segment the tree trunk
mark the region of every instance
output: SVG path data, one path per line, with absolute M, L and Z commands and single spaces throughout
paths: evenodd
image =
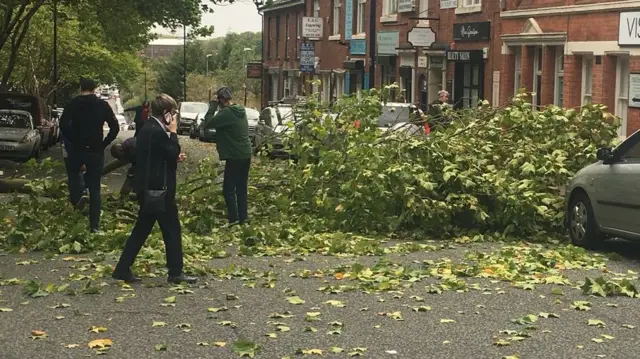
M 0 193 L 20 193 L 29 194 L 33 192 L 29 186 L 30 180 L 24 179 L 0 179 Z M 102 172 L 103 176 L 114 171 L 119 168 L 125 166 L 128 162 L 116 159 L 115 159 L 105 165 Z M 60 182 L 65 182 L 68 180 L 65 179 Z

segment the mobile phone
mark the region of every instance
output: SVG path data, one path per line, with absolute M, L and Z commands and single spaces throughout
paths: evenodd
M 165 124 L 169 125 L 172 121 L 172 117 L 173 117 L 170 112 L 165 112 L 164 116 L 164 120 Z

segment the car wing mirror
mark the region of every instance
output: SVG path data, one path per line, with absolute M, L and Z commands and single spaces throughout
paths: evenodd
M 597 159 L 604 162 L 605 163 L 613 161 L 614 157 L 614 153 L 611 148 L 599 148 L 597 151 L 596 155 Z

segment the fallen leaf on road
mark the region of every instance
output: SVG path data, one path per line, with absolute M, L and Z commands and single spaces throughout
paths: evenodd
M 152 327 L 164 327 L 168 324 L 166 322 L 158 321 L 154 321 L 152 325 Z
M 291 296 L 286 298 L 289 303 L 292 304 L 297 305 L 304 304 L 306 301 L 302 299 L 298 296 Z
M 167 351 L 167 345 L 165 344 L 156 344 L 155 346 L 155 350 L 158 351 Z
M 455 323 L 456 321 L 452 319 L 442 319 L 441 318 L 440 323 Z
M 259 350 L 259 346 L 251 341 L 243 340 L 239 340 L 234 343 L 232 347 L 233 352 L 242 357 L 246 356 L 253 359 Z
M 348 355 L 352 357 L 356 356 L 360 356 L 364 355 L 367 350 L 367 348 L 352 348 L 348 354 Z
M 309 355 L 323 355 L 323 351 L 319 349 L 298 349 L 296 352 L 296 354 Z
M 603 343 L 604 341 L 603 339 L 597 338 L 592 338 L 591 340 L 594 342 L 599 343 Z
M 95 339 L 88 343 L 89 348 L 94 349 L 103 349 L 111 347 L 113 345 L 113 341 L 110 339 Z
M 596 319 L 589 319 L 588 321 L 588 325 L 591 326 L 596 326 L 602 328 L 606 327 L 605 326 L 605 324 L 603 321 Z
M 14 309 L 8 308 L 0 308 L 0 312 L 12 312 L 13 310 Z
M 341 308 L 345 307 L 345 304 L 343 302 L 336 300 L 329 300 L 324 303 L 332 306 Z
M 207 342 L 199 342 L 195 344 L 198 346 L 209 346 L 209 343 Z
M 93 327 L 89 328 L 89 331 L 95 333 L 100 333 L 108 331 L 106 327 L 92 326 Z
M 236 323 L 235 323 L 231 321 L 219 321 L 218 324 L 222 326 L 229 326 L 233 328 L 235 328 L 237 326 Z
M 330 352 L 335 353 L 340 353 L 344 352 L 344 349 L 339 347 L 333 347 L 329 349 Z
M 633 325 L 627 324 L 623 324 L 622 327 L 630 329 L 634 329 L 636 327 Z
M 172 296 L 168 297 L 164 299 L 164 303 L 166 303 L 171 304 L 176 303 L 177 299 L 176 300 L 176 296 Z
M 396 354 L 399 353 L 395 350 L 386 350 L 385 353 L 390 354 Z
M 225 306 L 217 308 L 216 307 L 208 308 L 208 312 L 214 312 L 214 313 L 223 311 L 227 311 L 229 309 Z
M 45 331 L 37 330 L 32 330 L 31 333 L 31 338 L 34 339 L 43 339 L 47 337 L 48 336 L 46 332 Z
M 68 344 L 63 346 L 66 348 L 73 349 L 73 348 L 77 348 L 81 345 L 77 344 Z
M 220 341 L 212 343 L 215 345 L 213 346 L 220 347 L 224 347 L 226 346 L 226 342 L 221 342 Z

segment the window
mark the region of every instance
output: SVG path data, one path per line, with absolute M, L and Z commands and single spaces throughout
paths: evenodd
M 356 33 L 358 34 L 365 33 L 365 26 L 366 22 L 365 18 L 366 14 L 366 0 L 357 0 L 357 5 L 356 10 L 357 14 L 356 16 L 357 20 L 356 27 Z
M 555 53 L 555 75 L 554 104 L 561 107 L 563 106 L 563 96 L 564 74 L 564 47 L 557 47 Z
M 592 103 L 592 89 L 593 85 L 592 81 L 593 77 L 593 56 L 583 56 L 582 61 L 582 84 L 581 105 Z
M 533 98 L 532 104 L 537 108 L 541 107 L 541 96 L 540 96 L 542 84 L 542 47 L 534 47 L 534 56 L 533 79 Z
M 463 0 L 463 6 L 466 7 L 477 6 L 481 5 L 481 0 Z
M 285 52 L 284 56 L 286 60 L 287 59 L 289 58 L 289 51 L 290 33 L 290 26 L 289 28 L 290 20 L 290 15 L 288 14 L 286 15 L 285 24 Z
M 299 47 L 298 42 L 298 41 L 301 37 L 301 22 L 302 16 L 301 18 L 300 13 L 296 13 L 295 32 L 295 36 L 293 48 L 294 48 L 294 57 L 297 58 L 299 57 L 298 52 Z
M 521 49 L 522 48 L 518 47 L 514 49 L 515 60 L 514 85 L 514 94 L 517 94 L 522 86 L 521 82 L 522 74 L 522 54 Z
M 279 58 L 279 50 L 280 30 L 280 16 L 276 16 L 275 31 L 275 54 L 276 58 Z
M 637 163 L 640 159 L 640 142 L 636 141 L 636 143 L 631 146 L 631 147 L 627 149 L 621 157 L 624 159 L 629 160 L 633 160 L 634 163 Z M 632 140 L 634 136 L 633 135 Z
M 398 10 L 398 0 L 384 0 L 383 5 L 383 15 L 392 15 L 397 14 Z
M 314 0 L 313 9 L 313 17 L 320 17 L 320 1 L 318 0 Z
M 619 130 L 619 135 L 626 138 L 627 132 L 627 119 L 628 105 L 629 75 L 630 77 L 629 68 L 629 58 L 625 56 L 618 56 L 616 63 L 616 103 L 615 114 L 621 118 L 621 126 Z
M 333 0 L 333 18 L 332 35 L 339 35 L 340 33 L 340 9 L 341 5 L 340 0 Z
M 266 45 L 267 58 L 271 58 L 271 53 L 272 33 L 272 19 L 270 16 L 267 20 L 267 47 Z

